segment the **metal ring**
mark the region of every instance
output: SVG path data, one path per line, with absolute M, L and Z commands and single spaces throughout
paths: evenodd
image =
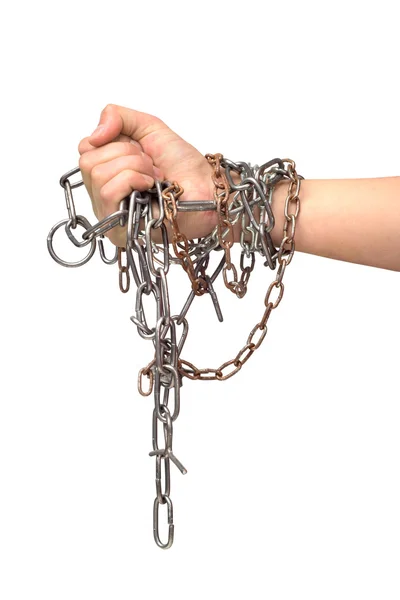
M 52 227 L 47 237 L 47 244 L 48 250 L 52 258 L 59 264 L 66 267 L 78 267 L 88 262 L 92 257 L 96 249 L 96 240 L 94 237 L 91 241 L 91 246 L 88 254 L 84 258 L 79 261 L 75 262 L 69 262 L 62 259 L 55 253 L 53 246 L 53 238 L 56 231 L 61 227 L 65 225 L 70 222 L 70 219 L 63 219 Z M 85 227 L 83 219 L 85 218 L 79 215 L 77 217 L 77 223 L 84 227 Z

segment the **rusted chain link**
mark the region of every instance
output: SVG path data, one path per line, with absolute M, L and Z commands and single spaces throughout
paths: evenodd
M 217 214 L 218 220 L 217 231 L 219 246 L 225 251 L 225 264 L 223 268 L 223 279 L 226 287 L 240 298 L 245 295 L 247 288 L 245 281 L 245 277 L 241 277 L 240 282 L 238 279 L 237 269 L 231 260 L 231 249 L 234 243 L 234 237 L 233 226 L 229 219 L 228 205 L 231 189 L 224 171 L 221 166 L 222 154 L 219 153 L 215 154 L 206 154 L 206 158 L 213 169 L 212 178 L 215 187 L 214 192 L 214 196 L 217 206 Z
M 130 279 L 129 270 L 127 264 L 122 264 L 122 257 L 126 250 L 122 247 L 118 247 L 118 257 L 119 279 L 119 288 L 122 293 L 127 293 L 130 288 Z

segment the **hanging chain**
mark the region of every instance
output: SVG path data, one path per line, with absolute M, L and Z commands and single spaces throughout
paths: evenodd
M 180 201 L 183 191 L 177 182 L 155 182 L 155 187 L 144 194 L 136 191 L 120 202 L 119 210 L 92 226 L 86 218 L 76 213 L 72 190 L 84 184 L 82 180 L 72 183 L 71 178 L 80 171 L 78 167 L 61 176 L 60 183 L 64 190 L 68 217 L 53 226 L 47 238 L 48 250 L 55 261 L 66 267 L 76 267 L 86 263 L 93 256 L 98 241 L 101 259 L 107 264 L 118 262 L 120 291 L 128 293 L 132 278 L 136 286 L 135 310 L 131 319 L 140 337 L 152 341 L 154 355 L 151 361 L 139 371 L 137 385 L 139 393 L 143 396 L 153 395 L 152 450 L 149 454 L 155 458 L 155 475 L 156 495 L 153 506 L 153 533 L 156 544 L 163 549 L 171 548 L 174 538 L 173 504 L 171 498 L 171 463 L 184 475 L 187 471 L 173 451 L 173 425 L 180 413 L 180 390 L 183 377 L 195 380 L 225 380 L 236 374 L 260 346 L 267 335 L 267 323 L 271 313 L 281 302 L 284 292 L 283 275 L 295 252 L 295 231 L 300 209 L 300 185 L 302 177 L 297 174 L 294 161 L 287 159 L 274 159 L 258 167 L 242 162 L 235 163 L 218 154 L 207 154 L 206 158 L 211 168 L 215 199 L 207 201 Z M 224 320 L 213 284 L 221 272 L 226 287 L 240 299 L 244 296 L 255 265 L 255 252 L 265 259 L 264 265 L 274 271 L 278 265 L 275 279 L 269 286 L 264 298 L 264 311 L 260 320 L 249 333 L 246 343 L 233 358 L 214 368 L 198 368 L 180 356 L 188 334 L 187 312 L 196 296 L 210 296 L 219 321 Z M 211 233 L 196 241 L 190 240 L 180 231 L 177 212 L 216 210 L 217 224 Z M 171 314 L 167 276 L 171 264 L 180 264 L 187 274 L 191 283 L 191 291 L 179 314 Z M 272 209 L 273 190 L 280 180 L 289 180 L 284 209 L 283 237 L 278 249 L 274 247 L 271 236 L 275 221 Z M 79 262 L 66 262 L 55 253 L 53 242 L 55 232 L 62 227 L 73 244 L 80 248 L 88 245 L 89 251 Z M 126 226 L 126 247 L 117 248 L 114 257 L 107 259 L 104 248 L 104 234 L 115 226 Z M 240 276 L 232 260 L 231 249 L 234 242 L 234 226 L 241 224 L 240 241 Z M 164 542 L 160 537 L 159 514 L 161 504 L 166 507 L 168 532 Z M 145 296 L 153 298 L 156 316 L 154 323 L 148 322 L 143 301 Z M 207 273 L 212 250 L 223 250 L 223 255 L 212 274 Z M 165 219 L 170 226 L 175 257 L 170 256 Z M 153 242 L 153 234 L 158 229 L 163 244 Z M 153 217 L 153 204 L 158 204 L 158 218 Z M 76 238 L 77 226 L 84 228 L 80 239 Z

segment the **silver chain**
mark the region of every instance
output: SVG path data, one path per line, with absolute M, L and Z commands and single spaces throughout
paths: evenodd
M 59 180 L 64 190 L 68 217 L 55 224 L 51 229 L 47 238 L 48 252 L 58 264 L 68 267 L 78 267 L 88 262 L 95 252 L 97 243 L 102 260 L 107 264 L 119 263 L 119 285 L 122 292 L 128 292 L 132 279 L 136 286 L 135 312 L 131 319 L 140 337 L 152 341 L 154 349 L 153 360 L 138 372 L 138 390 L 143 397 L 153 394 L 154 402 L 152 422 L 152 455 L 156 460 L 156 496 L 153 507 L 153 529 L 155 542 L 161 549 L 171 548 L 174 538 L 173 504 L 171 498 L 171 462 L 184 475 L 187 470 L 173 452 L 173 425 L 179 415 L 182 378 L 223 380 L 235 374 L 261 344 L 267 332 L 266 324 L 271 312 L 281 301 L 284 289 L 282 281 L 286 266 L 291 262 L 295 248 L 294 241 L 296 222 L 300 208 L 299 196 L 301 176 L 297 175 L 294 162 L 289 159 L 274 159 L 259 167 L 243 162 L 235 163 L 217 154 L 215 171 L 216 193 L 214 200 L 204 201 L 179 201 L 178 184 L 156 181 L 154 188 L 145 193 L 134 191 L 120 202 L 119 210 L 92 226 L 86 218 L 76 213 L 72 190 L 84 184 L 82 180 L 72 183 L 71 178 L 79 172 L 79 167 L 67 172 Z M 254 268 L 256 252 L 263 257 L 265 265 L 274 270 L 279 263 L 276 278 L 269 286 L 264 300 L 265 310 L 262 319 L 251 331 L 246 344 L 233 359 L 224 363 L 217 369 L 198 369 L 191 363 L 182 359 L 181 355 L 188 333 L 187 313 L 196 295 L 209 293 L 219 321 L 224 320 L 213 284 L 222 271 L 225 283 L 240 299 L 246 293 L 248 281 Z M 175 218 L 177 212 L 219 210 L 218 181 L 222 167 L 224 182 L 233 198 L 217 225 L 210 234 L 196 241 L 187 239 L 179 230 Z M 179 314 L 171 314 L 167 277 L 171 264 L 182 264 L 192 283 L 192 289 Z M 282 241 L 279 248 L 274 247 L 271 236 L 275 221 L 271 206 L 274 188 L 281 179 L 290 181 L 284 211 L 285 218 Z M 53 243 L 54 235 L 62 226 L 73 245 L 88 248 L 87 254 L 78 262 L 68 262 L 56 255 Z M 117 248 L 113 258 L 106 258 L 103 242 L 104 234 L 117 225 L 126 226 L 126 248 Z M 232 227 L 241 220 L 240 247 L 240 279 L 234 265 L 230 261 L 230 239 Z M 168 538 L 165 542 L 160 539 L 159 505 L 167 505 Z M 148 322 L 143 304 L 144 295 L 154 297 L 156 318 L 154 323 Z M 212 250 L 225 250 L 216 268 L 210 275 L 206 273 Z M 165 220 L 167 215 L 173 225 L 175 257 L 170 254 Z M 160 230 L 162 244 L 153 242 L 153 232 Z M 274 288 L 278 289 L 278 298 L 273 302 L 270 297 Z M 84 229 L 80 240 L 76 236 L 78 226 Z M 182 333 L 177 340 L 177 326 L 182 325 Z M 202 281 L 201 290 L 193 284 Z M 158 206 L 158 215 L 154 213 L 154 206 Z M 291 212 L 292 203 L 296 209 Z

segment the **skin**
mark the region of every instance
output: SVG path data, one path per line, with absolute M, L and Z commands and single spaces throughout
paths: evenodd
M 102 111 L 97 129 L 88 137 L 83 138 L 79 145 L 80 160 L 79 164 L 84 182 L 91 199 L 96 218 L 101 219 L 118 210 L 120 200 L 130 194 L 133 189 L 144 191 L 154 186 L 154 179 L 176 181 L 185 189 L 182 200 L 209 200 L 213 198 L 214 188 L 211 178 L 211 168 L 203 155 L 169 128 L 164 122 L 154 116 L 116 105 L 109 105 Z M 339 260 L 400 271 L 400 177 L 363 179 L 302 180 L 300 194 L 300 213 L 296 225 L 295 241 L 296 250 Z M 216 213 L 212 211 L 200 213 L 179 213 L 180 230 L 190 239 L 207 235 L 216 223 Z M 276 223 L 271 235 L 276 248 L 281 244 L 284 221 L 284 206 L 288 185 L 287 181 L 278 183 L 274 191 L 272 205 Z M 115 245 L 124 246 L 125 232 L 120 226 L 109 232 L 108 236 Z M 239 222 L 234 235 L 239 240 Z

